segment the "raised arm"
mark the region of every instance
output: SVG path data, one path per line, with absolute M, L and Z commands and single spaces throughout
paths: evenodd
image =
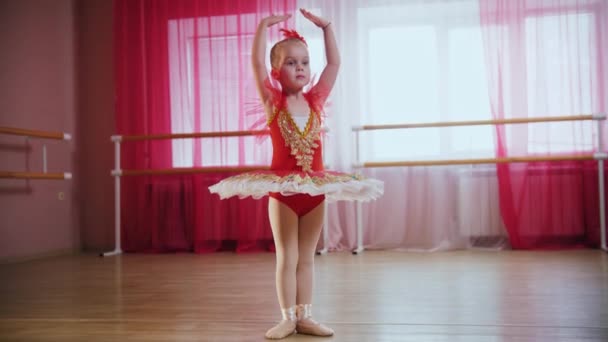
M 270 94 L 263 84 L 268 74 L 266 66 L 266 43 L 267 27 L 271 26 L 284 21 L 290 18 L 290 13 L 285 15 L 272 15 L 261 20 L 256 31 L 253 42 L 252 53 L 252 59 L 253 73 L 255 78 L 257 90 L 264 105 L 267 105 L 270 98 Z
M 323 28 L 324 41 L 327 63 L 320 76 L 318 83 L 313 88 L 313 90 L 317 90 L 325 94 L 329 94 L 335 83 L 338 73 L 340 65 L 340 57 L 336 41 L 331 22 L 329 20 L 319 17 L 304 9 L 300 9 L 301 13 L 309 20 L 318 27 Z

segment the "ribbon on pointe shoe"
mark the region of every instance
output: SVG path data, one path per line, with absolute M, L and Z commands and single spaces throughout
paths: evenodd
M 294 322 L 297 321 L 297 311 L 296 306 L 292 306 L 292 307 L 285 309 L 281 309 L 283 320 L 289 320 Z

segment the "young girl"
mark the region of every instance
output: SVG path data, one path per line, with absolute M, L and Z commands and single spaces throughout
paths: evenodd
M 333 330 L 312 319 L 313 268 L 315 251 L 321 231 L 324 214 L 324 201 L 349 200 L 367 201 L 378 198 L 383 192 L 383 182 L 354 175 L 324 171 L 321 146 L 322 112 L 324 103 L 335 82 L 339 69 L 340 59 L 331 23 L 301 8 L 302 15 L 323 30 L 327 63 L 318 81 L 306 94 L 303 90 L 310 81 L 309 55 L 306 40 L 295 31 L 281 30 L 286 37 L 271 48 L 270 59 L 272 68 L 269 79 L 265 61 L 267 27 L 286 21 L 292 15 L 273 15 L 262 20 L 259 24 L 253 43 L 252 59 L 257 88 L 265 109 L 273 147 L 273 157 L 270 171 L 254 171 L 228 178 L 210 187 L 210 191 L 219 194 L 221 198 L 235 196 L 260 198 L 266 195 L 270 196 L 268 207 L 270 221 L 276 248 L 276 288 L 283 319 L 266 333 L 268 339 L 281 339 L 295 332 L 319 336 L 333 336 Z

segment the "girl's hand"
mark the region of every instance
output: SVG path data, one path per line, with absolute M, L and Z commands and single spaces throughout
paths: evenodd
M 300 11 L 305 18 L 306 18 L 318 27 L 323 28 L 325 28 L 330 22 L 326 19 L 317 16 L 306 10 L 302 8 L 301 7 Z
M 272 15 L 262 19 L 262 22 L 268 27 L 272 26 L 278 23 L 288 20 L 291 16 L 291 14 L 287 14 L 283 15 Z

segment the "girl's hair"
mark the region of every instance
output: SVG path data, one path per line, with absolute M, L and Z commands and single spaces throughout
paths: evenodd
M 276 43 L 271 49 L 270 54 L 270 58 L 271 66 L 278 69 L 280 67 L 278 64 L 280 61 L 280 52 L 281 48 L 284 44 L 291 43 L 303 43 L 307 47 L 306 43 L 301 40 L 297 38 L 286 38 Z
M 284 39 L 276 43 L 271 49 L 270 55 L 271 65 L 274 69 L 279 67 L 278 63 L 279 63 L 280 56 L 279 51 L 280 53 L 280 47 L 284 44 L 290 42 L 298 42 L 303 43 L 307 48 L 307 44 L 305 40 L 298 32 L 294 30 L 280 29 L 280 32 L 283 33 Z

